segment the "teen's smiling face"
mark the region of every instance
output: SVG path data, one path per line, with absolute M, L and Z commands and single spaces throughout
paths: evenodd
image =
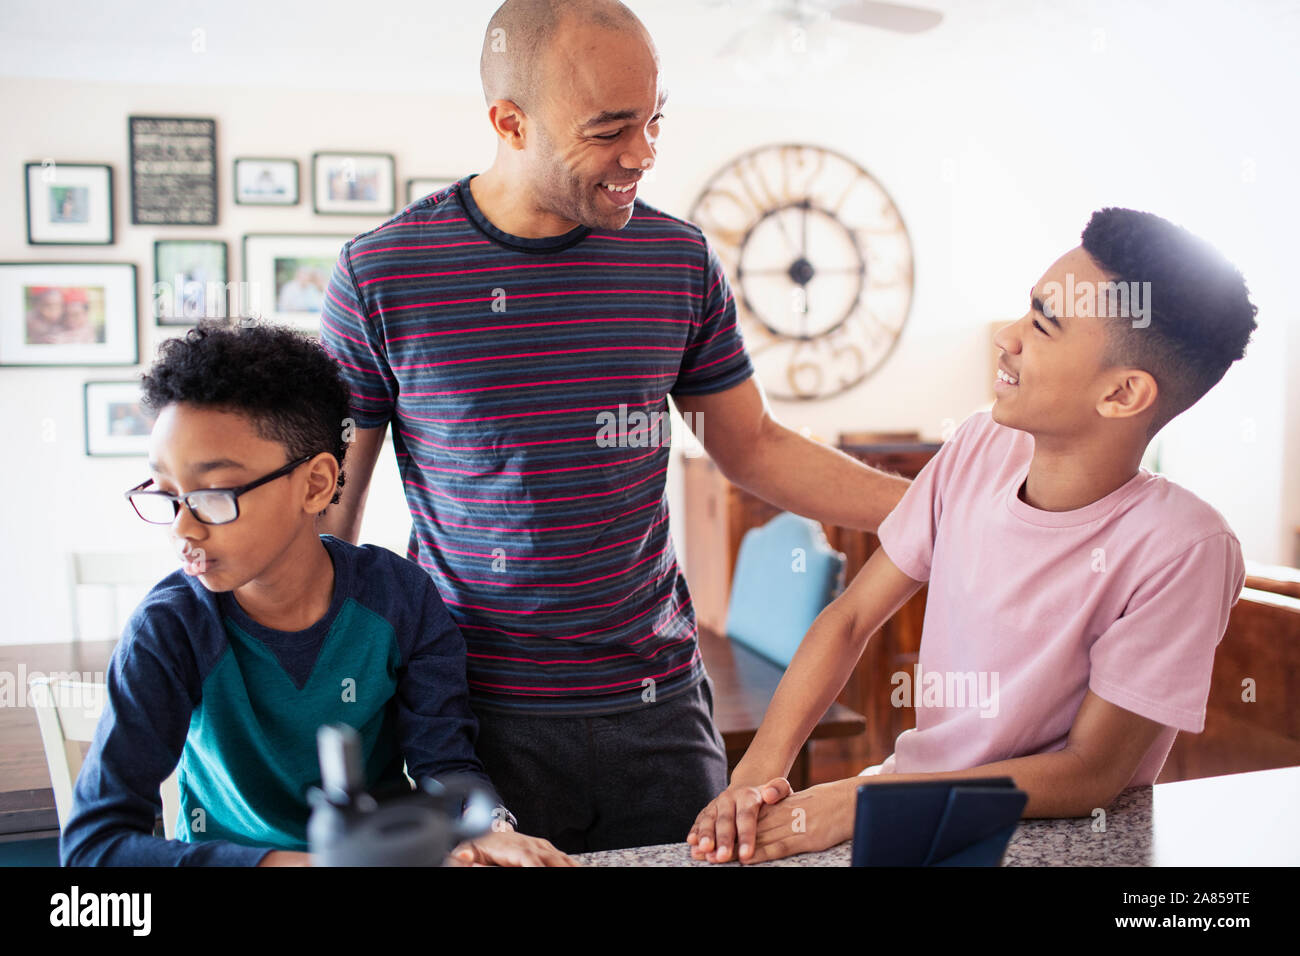
M 545 59 L 545 97 L 531 118 L 530 128 L 535 135 L 528 147 L 532 184 L 540 206 L 567 220 L 601 230 L 621 230 L 631 218 L 640 178 L 653 167 L 666 93 L 660 85 L 658 56 L 648 35 L 640 31 L 622 31 L 577 25 L 557 33 L 557 41 Z
M 1069 273 L 1076 289 L 1086 282 L 1101 284 L 1109 279 L 1082 247 L 1076 247 L 1052 264 L 1030 291 L 1028 311 L 1018 320 L 998 330 L 993 341 L 1000 352 L 992 418 L 1001 424 L 1042 436 L 1077 437 L 1101 422 L 1100 407 L 1113 390 L 1118 370 L 1105 364 L 1106 332 L 1101 320 L 1091 315 L 1074 315 L 1063 299 Z
M 266 577 L 271 569 L 284 566 L 279 561 L 306 534 L 315 535 L 314 519 L 333 495 L 336 472 L 331 466 L 333 458 L 325 452 L 286 474 L 238 496 L 238 519 L 226 524 L 212 525 L 200 522 L 183 503 L 169 528 L 173 548 L 187 573 L 197 576 L 209 591 L 230 591 Z M 285 445 L 259 436 L 251 421 L 242 414 L 178 403 L 166 406 L 157 418 L 149 442 L 150 489 L 179 494 L 210 488 L 232 488 L 252 482 L 289 464 Z

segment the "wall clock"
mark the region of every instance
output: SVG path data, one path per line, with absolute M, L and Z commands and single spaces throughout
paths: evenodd
M 885 190 L 865 169 L 841 153 L 811 145 L 789 144 L 762 147 L 742 155 L 718 171 L 705 186 L 688 216 L 706 233 L 725 269 L 737 301 L 737 312 L 749 353 L 766 392 L 775 399 L 816 400 L 839 394 L 866 380 L 890 354 L 908 317 L 913 287 L 913 260 L 910 239 L 898 210 Z

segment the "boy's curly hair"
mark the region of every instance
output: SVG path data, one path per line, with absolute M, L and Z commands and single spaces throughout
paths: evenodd
M 318 342 L 290 328 L 241 320 L 238 326 L 229 327 L 219 322 L 202 322 L 183 337 L 163 341 L 154 364 L 142 378 L 143 403 L 156 414 L 172 403 L 184 403 L 247 415 L 260 437 L 283 444 L 290 460 L 329 451 L 340 465 L 339 477 L 331 504 L 338 503 L 344 482 L 343 464 L 347 449 L 345 426 L 350 417 L 349 391 L 336 364 Z

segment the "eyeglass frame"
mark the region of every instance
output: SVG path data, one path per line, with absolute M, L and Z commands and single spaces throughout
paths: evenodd
M 137 515 L 147 523 L 158 526 L 173 524 L 180 513 L 179 505 L 183 501 L 193 517 L 202 524 L 209 526 L 220 526 L 235 522 L 240 517 L 239 497 L 247 492 L 288 474 L 302 464 L 316 457 L 316 452 L 299 458 L 264 476 L 251 482 L 231 488 L 198 489 L 181 495 L 177 495 L 159 490 L 151 491 L 146 490 L 148 485 L 154 483 L 156 479 L 150 478 L 125 492 L 124 495 Z M 201 518 L 189 500 L 192 495 L 214 493 L 229 494 L 234 505 L 236 515 L 227 521 L 211 522 Z M 131 498 L 138 493 L 148 494 L 172 500 L 174 510 L 171 520 L 166 522 L 154 522 L 144 517 Z

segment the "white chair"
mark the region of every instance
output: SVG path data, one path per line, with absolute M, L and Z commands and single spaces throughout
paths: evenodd
M 54 794 L 60 827 L 64 827 L 71 814 L 74 783 L 84 759 L 80 744 L 90 742 L 105 702 L 106 686 L 101 683 L 55 680 L 44 677 L 33 677 L 29 683 L 30 699 L 36 711 Z M 173 839 L 180 804 L 176 769 L 160 786 L 164 832 L 167 839 Z
M 179 566 L 178 560 L 167 551 L 144 552 L 76 552 L 69 554 L 69 583 L 71 594 L 72 637 L 74 641 L 118 638 L 125 622 L 122 611 L 133 609 L 155 584 Z M 83 602 L 83 591 L 86 587 L 106 592 L 107 601 Z M 83 616 L 96 622 L 85 629 L 82 625 L 84 603 L 94 603 L 100 613 L 88 613 Z

